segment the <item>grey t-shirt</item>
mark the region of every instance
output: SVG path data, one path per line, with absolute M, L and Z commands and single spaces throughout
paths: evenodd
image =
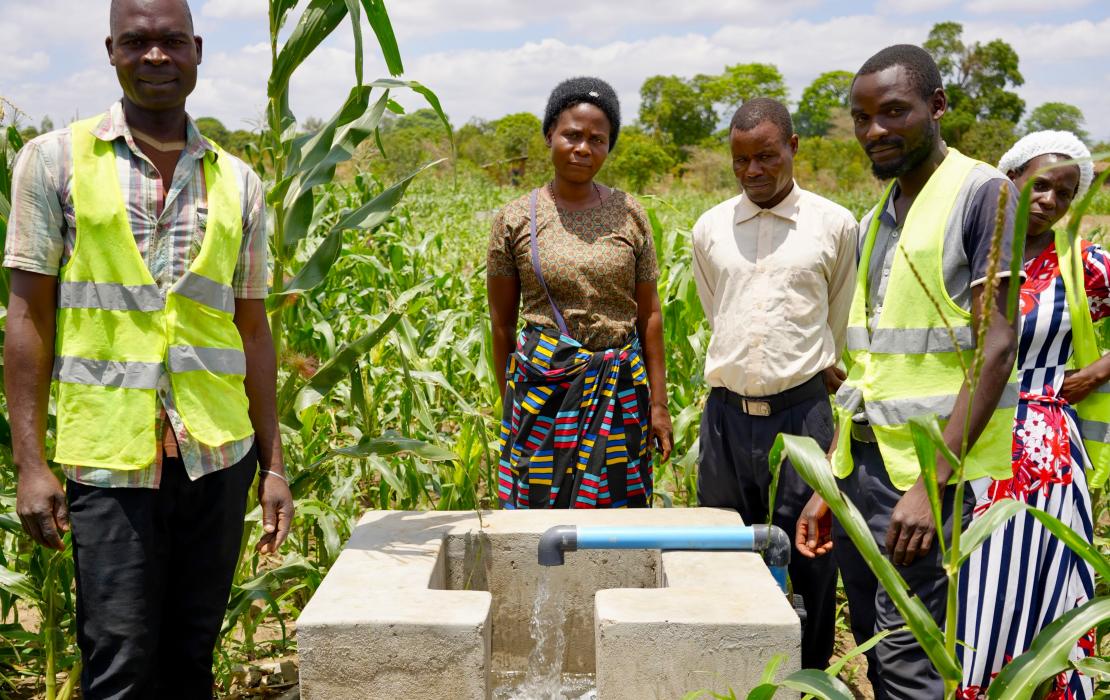
M 983 162 L 975 165 L 963 183 L 945 227 L 942 264 L 945 287 L 950 297 L 963 309 L 971 310 L 971 288 L 986 281 L 992 240 L 996 225 L 1000 190 L 1005 187 L 1009 192 L 1005 207 L 1005 221 L 998 264 L 998 276 L 1008 276 L 1012 257 L 1013 227 L 1019 193 L 1014 185 L 1003 173 Z M 896 220 L 894 202 L 899 191 L 896 184 L 884 210 L 879 215 L 879 225 L 868 268 L 868 306 L 872 327 L 880 312 L 903 223 Z M 861 220 L 858 257 L 862 257 L 862 250 L 875 213 L 873 209 Z

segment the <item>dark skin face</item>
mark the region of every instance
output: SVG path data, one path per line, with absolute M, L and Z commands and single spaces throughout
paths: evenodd
M 751 201 L 763 208 L 772 208 L 781 202 L 793 189 L 793 160 L 798 148 L 798 138 L 795 134 L 785 137 L 773 122 L 763 121 L 750 130 L 744 131 L 733 129 L 730 134 L 730 143 L 734 173 L 741 188 Z
M 903 195 L 912 201 L 947 153 L 940 136 L 938 122 L 947 109 L 947 99 L 941 88 L 925 99 L 914 84 L 912 77 L 903 66 L 896 65 L 875 73 L 858 76 L 852 84 L 850 103 L 855 135 L 871 161 L 876 176 L 884 179 L 897 176 Z
M 609 152 L 611 125 L 604 112 L 593 104 L 581 103 L 563 111 L 546 136 L 546 141 L 551 151 L 551 157 L 555 172 L 555 187 L 561 196 L 563 189 L 574 190 L 590 185 L 605 161 Z
M 1066 156 L 1055 154 L 1046 154 L 1035 157 L 1026 163 L 1020 175 L 1011 170 L 1008 175 L 1019 189 L 1023 189 L 1028 182 L 1032 181 L 1029 223 L 1027 234 L 1028 239 L 1033 239 L 1051 231 L 1053 226 L 1066 214 L 1077 192 L 1080 178 L 1079 166 L 1075 165 L 1051 167 L 1068 160 Z M 1051 169 L 1042 172 L 1046 167 Z
M 110 62 L 116 69 L 117 76 L 124 93 L 124 108 L 130 125 L 154 135 L 180 139 L 183 135 L 185 101 L 196 85 L 197 69 L 202 57 L 202 39 L 194 35 L 192 25 L 183 3 L 178 0 L 117 0 L 110 35 L 105 42 Z M 179 132 L 166 134 L 167 130 Z

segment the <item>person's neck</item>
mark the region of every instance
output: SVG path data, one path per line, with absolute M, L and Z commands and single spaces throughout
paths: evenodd
M 586 205 L 597 198 L 596 187 L 592 180 L 582 183 L 571 182 L 556 176 L 552 183 L 552 190 L 559 202 L 571 205 Z
M 943 141 L 938 139 L 927 158 L 912 170 L 898 177 L 899 193 L 901 197 L 915 199 L 932 175 L 936 171 L 947 156 L 947 148 Z
M 765 209 L 772 209 L 777 206 L 787 198 L 793 190 L 795 185 L 794 181 L 792 179 L 789 184 L 767 201 L 760 203 L 755 203 L 758 207 Z
M 1044 252 L 1055 240 L 1055 235 L 1052 229 L 1027 236 L 1026 240 L 1024 261 L 1027 262 L 1036 258 Z
M 184 105 L 173 109 L 154 111 L 140 108 L 124 97 L 122 104 L 125 117 L 128 127 L 139 131 L 161 141 L 178 141 L 186 139 L 186 129 L 187 117 Z

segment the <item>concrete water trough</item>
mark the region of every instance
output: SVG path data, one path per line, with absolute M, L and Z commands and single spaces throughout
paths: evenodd
M 540 536 L 554 525 L 674 527 L 742 525 L 735 512 L 713 509 L 677 509 L 445 512 L 372 511 L 364 516 L 328 575 L 297 621 L 301 696 L 307 700 L 430 698 L 488 700 L 498 676 L 524 672 L 533 645 L 530 624 L 537 587 L 543 575 L 562 602 L 566 648 L 563 672 L 595 675 L 598 700 L 670 700 L 700 689 L 744 695 L 757 684 L 766 664 L 777 654 L 786 656 L 778 672 L 785 675 L 800 667 L 800 621 L 757 553 L 638 550 L 567 552 L 564 566 L 541 567 L 536 559 Z

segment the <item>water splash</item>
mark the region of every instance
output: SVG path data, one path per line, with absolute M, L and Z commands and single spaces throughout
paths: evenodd
M 563 674 L 562 670 L 566 649 L 566 640 L 564 631 L 565 607 L 558 587 L 553 584 L 545 570 L 541 576 L 538 586 L 531 619 L 531 635 L 534 641 L 534 646 L 529 656 L 527 671 L 523 674 L 507 673 L 502 675 L 494 694 L 495 700 L 592 700 L 597 697 L 593 676 L 585 674 Z

